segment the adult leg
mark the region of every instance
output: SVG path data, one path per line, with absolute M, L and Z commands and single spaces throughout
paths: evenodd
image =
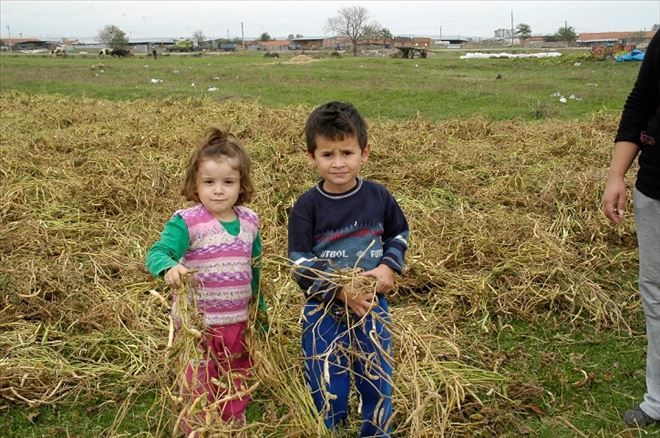
M 647 391 L 640 407 L 647 415 L 656 420 L 660 420 L 660 200 L 651 199 L 635 189 L 634 198 L 635 214 L 638 238 L 640 267 L 639 276 L 639 286 L 645 315 L 647 340 L 646 381 Z
M 392 401 L 392 374 L 393 370 L 391 352 L 392 347 L 391 336 L 388 329 L 390 318 L 387 300 L 384 296 L 378 296 L 379 304 L 367 316 L 361 323 L 352 330 L 355 336 L 353 340 L 354 351 L 353 364 L 356 386 L 362 400 L 362 419 L 361 436 L 370 436 L 387 437 L 391 431 Z
M 302 347 L 304 356 L 306 380 L 311 392 L 316 408 L 324 417 L 326 427 L 333 429 L 340 424 L 345 423 L 348 415 L 348 403 L 350 387 L 350 376 L 346 351 L 348 344 L 347 325 L 326 311 L 326 305 L 313 302 L 309 302 L 304 306 L 302 318 Z

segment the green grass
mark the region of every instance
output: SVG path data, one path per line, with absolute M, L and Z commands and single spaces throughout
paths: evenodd
M 627 430 L 621 419 L 623 412 L 638 403 L 644 391 L 645 338 L 641 332 L 633 336 L 608 331 L 598 332 L 589 327 L 581 327 L 575 331 L 569 331 L 562 325 L 549 321 L 542 325 L 533 325 L 513 321 L 489 339 L 489 344 L 494 340 L 498 357 L 505 357 L 501 372 L 514 383 L 514 390 L 520 390 L 520 385 L 525 383 L 541 389 L 538 394 L 520 407 L 528 414 L 523 423 L 538 436 L 570 436 L 576 432 L 560 419 L 568 420 L 577 429 L 591 436 L 612 436 Z M 649 433 L 660 434 L 660 428 L 648 428 Z M 639 394 L 638 398 L 629 394 Z
M 301 104 L 313 106 L 328 100 L 344 100 L 353 102 L 366 116 L 399 119 L 408 119 L 420 116 L 432 120 L 460 118 L 477 114 L 493 120 L 544 118 L 548 116 L 565 119 L 581 118 L 595 111 L 619 112 L 636 77 L 639 64 L 608 61 L 581 61 L 579 66 L 574 65 L 575 55 L 567 55 L 567 59 L 526 59 L 460 60 L 461 52 L 440 52 L 428 59 L 356 58 L 348 56 L 338 59 L 326 57 L 310 64 L 285 64 L 291 54 L 278 59 L 263 58 L 259 53 L 236 55 L 194 57 L 166 56 L 157 60 L 141 57 L 124 59 L 6 55 L 0 56 L 1 90 L 18 90 L 30 93 L 50 93 L 116 100 L 148 98 L 216 96 L 220 99 L 241 99 L 258 100 L 267 106 L 276 107 Z M 560 103 L 558 98 L 551 95 L 558 91 L 567 98 L 572 95 L 582 99 Z M 90 68 L 99 62 L 107 65 L 104 73 Z M 162 79 L 163 83 L 151 84 L 152 79 Z M 217 87 L 219 91 L 209 92 L 210 87 Z M 495 80 L 498 73 L 504 78 Z

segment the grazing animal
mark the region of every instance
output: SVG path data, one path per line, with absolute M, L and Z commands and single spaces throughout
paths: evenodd
M 118 57 L 126 57 L 131 55 L 130 50 L 122 48 L 104 48 L 99 51 L 99 57 L 109 56 Z
M 122 48 L 114 48 L 116 49 L 112 49 L 112 51 L 111 55 L 118 58 L 121 57 L 125 57 L 130 56 L 131 53 L 130 50 Z
M 279 54 L 277 53 L 270 52 L 266 52 L 264 55 L 264 57 L 271 58 L 279 58 Z
M 503 77 L 502 75 L 498 73 L 496 77 L 496 80 L 499 80 L 503 78 Z
M 65 56 L 66 54 L 66 52 L 64 48 L 62 47 L 56 47 L 55 49 L 51 50 L 51 54 L 54 56 Z

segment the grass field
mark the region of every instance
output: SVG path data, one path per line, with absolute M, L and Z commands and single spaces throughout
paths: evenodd
M 461 52 L 441 52 L 433 57 L 413 60 L 357 57 L 323 58 L 308 64 L 286 64 L 291 55 L 284 55 L 279 59 L 263 58 L 260 54 L 194 57 L 168 56 L 157 59 L 138 57 L 128 59 L 66 58 L 16 56 L 1 56 L 2 74 L 1 90 L 13 89 L 33 93 L 54 93 L 117 100 L 147 98 L 211 96 L 218 99 L 239 99 L 256 100 L 270 107 L 302 104 L 311 105 L 334 99 L 352 101 L 370 118 L 411 119 L 419 115 L 432 121 L 480 115 L 492 120 L 555 118 L 581 118 L 595 111 L 619 112 L 632 85 L 638 65 L 631 63 L 620 63 L 577 59 L 583 52 L 568 54 L 566 59 L 528 59 L 460 60 Z M 553 94 L 559 92 L 567 99 L 572 95 L 582 100 L 569 100 L 564 105 Z M 100 63 L 105 64 L 104 72 L 90 67 Z M 162 83 L 152 83 L 151 79 L 162 79 Z M 503 80 L 495 80 L 498 74 L 503 76 Z M 214 86 L 218 91 L 207 91 Z
M 400 340 L 395 436 L 658 436 L 660 427 L 640 431 L 626 428 L 619 418 L 643 396 L 645 339 L 639 300 L 636 293 L 636 249 L 632 218 L 617 228 L 607 224 L 598 209 L 619 113 L 640 65 L 597 61 L 553 60 L 459 60 L 459 52 L 446 52 L 425 60 L 366 58 L 323 59 L 301 66 L 254 56 L 226 56 L 113 59 L 0 56 L 0 227 L 0 428 L 5 436 L 151 436 L 163 434 L 162 359 L 167 336 L 166 310 L 148 291 L 170 292 L 143 270 L 144 254 L 173 210 L 183 205 L 177 193 L 182 164 L 197 136 L 207 125 L 227 123 L 246 142 L 253 158 L 258 191 L 254 206 L 263 220 L 264 251 L 271 259 L 263 274 L 274 318 L 270 343 L 283 349 L 284 356 L 264 363 L 273 369 L 248 410 L 248 436 L 298 436 L 305 400 L 277 392 L 300 384 L 296 326 L 301 298 L 287 271 L 272 260 L 285 255 L 287 207 L 316 178 L 304 158 L 302 128 L 307 110 L 327 99 L 348 99 L 367 114 L 374 151 L 364 176 L 383 182 L 399 200 L 411 223 L 411 246 L 400 292 L 392 298 L 394 317 L 406 328 L 428 336 L 428 354 L 413 354 Z M 582 98 L 560 103 L 555 92 Z M 104 73 L 90 67 L 105 63 Z

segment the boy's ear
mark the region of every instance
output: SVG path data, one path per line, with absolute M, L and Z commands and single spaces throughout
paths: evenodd
M 368 143 L 365 148 L 362 152 L 362 163 L 366 163 L 368 160 L 370 154 L 371 148 L 370 144 Z
M 310 164 L 315 165 L 315 160 L 314 153 L 309 151 L 308 150 L 307 155 L 308 159 L 310 163 Z

